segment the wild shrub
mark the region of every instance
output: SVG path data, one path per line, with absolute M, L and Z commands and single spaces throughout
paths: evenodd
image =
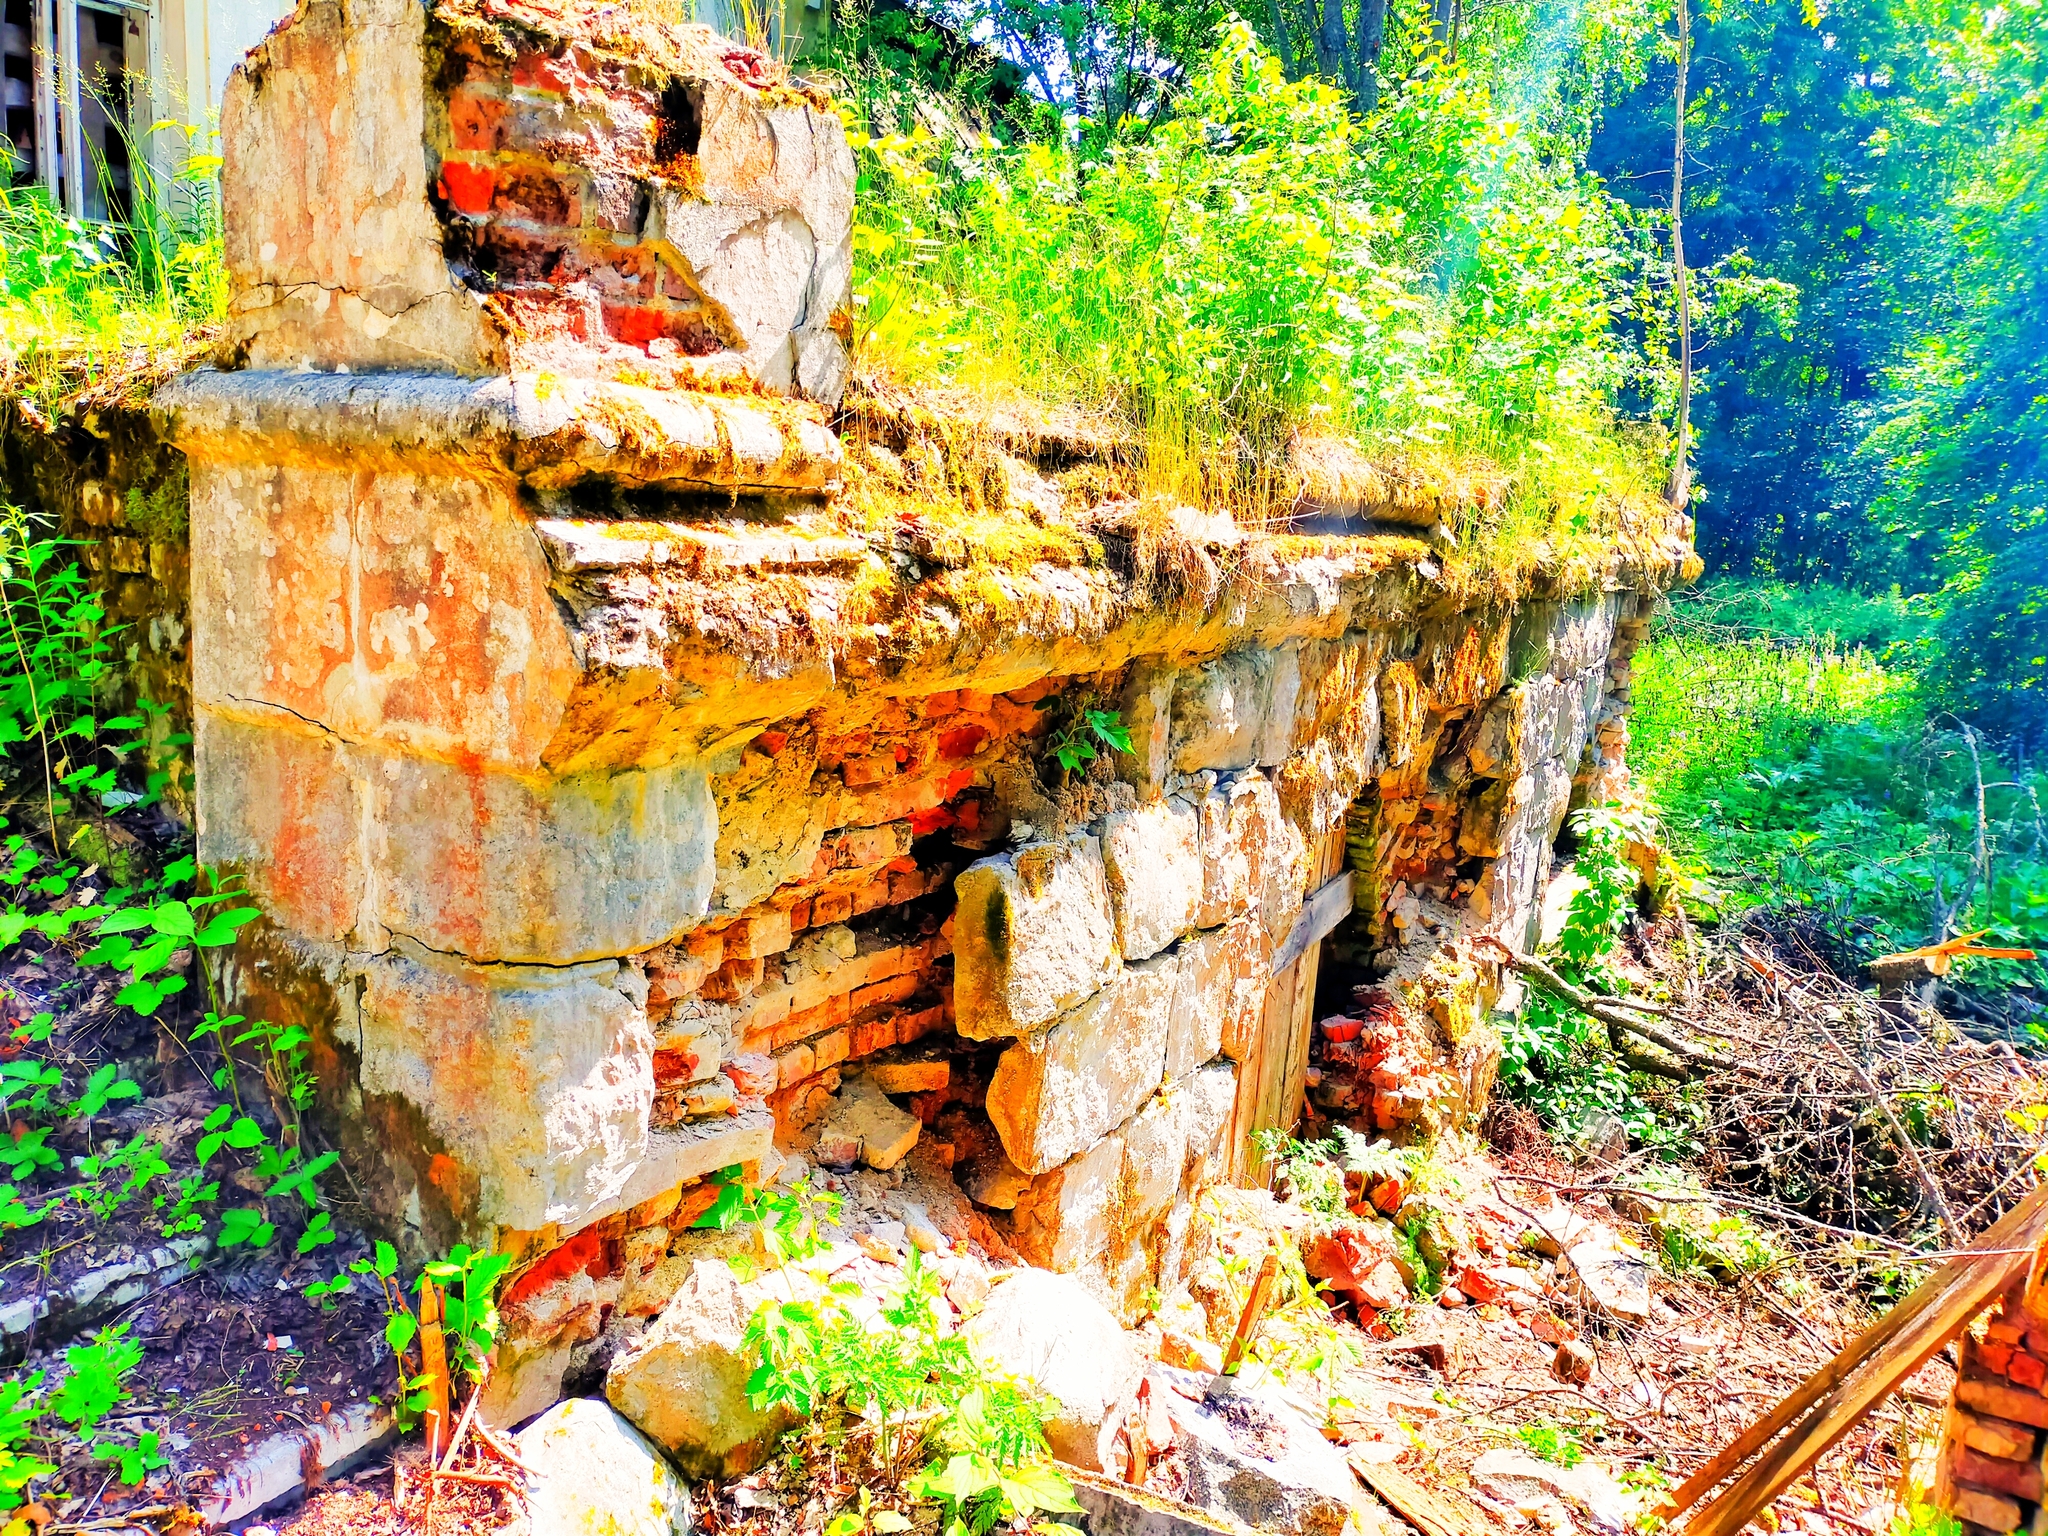
M 1510 1093 L 1530 1104 L 1550 1124 L 1576 1136 L 1603 1114 L 1618 1122 L 1635 1141 L 1673 1156 L 1689 1148 L 1692 1118 L 1682 1100 L 1652 1099 L 1610 1049 L 1608 1029 L 1576 1006 L 1533 981 L 1523 1006 L 1503 1031 L 1502 1080 Z M 1630 838 L 1648 840 L 1654 834 L 1640 815 L 1613 807 L 1593 807 L 1574 814 L 1571 824 L 1580 841 L 1572 869 L 1580 882 L 1569 902 L 1564 922 L 1547 954 L 1558 973 L 1576 988 L 1605 996 L 1626 995 L 1627 983 L 1609 964 L 1640 877 L 1625 850 Z
M 905 1267 L 903 1285 L 871 1324 L 845 1304 L 859 1289 L 842 1282 L 815 1296 L 763 1302 L 747 1323 L 742 1345 L 758 1363 L 748 1381 L 749 1398 L 758 1409 L 782 1406 L 805 1418 L 850 1417 L 872 1434 L 873 1462 L 883 1482 L 920 1500 L 937 1501 L 951 1536 L 1079 1507 L 1047 1455 L 1042 1405 L 1022 1387 L 986 1372 L 963 1337 L 938 1323 L 944 1307 L 936 1274 L 913 1248 Z
M 1368 129 L 1354 116 L 1346 90 L 1315 78 L 1291 80 L 1246 23 L 1229 24 L 1157 128 L 1082 163 L 1059 142 L 953 149 L 923 130 L 866 140 L 855 239 L 863 355 L 903 376 L 963 380 L 1121 412 L 1160 455 L 1198 454 L 1209 492 L 1253 503 L 1272 492 L 1281 450 L 1297 430 L 1363 434 L 1370 446 L 1406 453 L 1458 442 L 1486 449 L 1513 471 L 1523 499 L 1581 532 L 1610 514 L 1609 501 L 1647 486 L 1641 452 L 1616 438 L 1609 406 L 1616 388 L 1649 379 L 1662 365 L 1613 324 L 1645 256 L 1641 233 L 1601 188 L 1543 145 L 1530 122 L 1500 107 L 1479 79 L 1442 63 L 1414 78 Z

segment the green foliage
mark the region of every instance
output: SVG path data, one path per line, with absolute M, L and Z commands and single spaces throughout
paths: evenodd
M 142 136 L 183 135 L 181 168 L 167 180 L 155 168 L 152 153 L 139 141 L 127 144 L 134 205 L 127 218 L 111 222 L 80 220 L 62 212 L 41 185 L 0 189 L 0 340 L 13 362 L 12 385 L 45 412 L 70 391 L 133 371 L 138 350 L 147 356 L 196 349 L 197 331 L 225 318 L 229 289 L 215 177 L 221 162 L 208 143 L 209 132 L 162 121 Z M 128 121 L 125 110 L 110 104 L 108 118 L 118 126 Z
M 1817 915 L 1849 950 L 1868 956 L 1910 948 L 1961 931 L 1990 930 L 1989 944 L 2048 949 L 2048 834 L 2043 834 L 2041 776 L 2020 771 L 1979 738 L 1975 754 L 1951 717 L 1929 717 L 1909 664 L 1917 652 L 1911 629 L 1894 635 L 1884 664 L 1867 652 L 1845 652 L 1807 635 L 1831 630 L 1843 599 L 1819 588 L 1805 616 L 1790 597 L 1780 597 L 1777 631 L 1700 622 L 1687 600 L 1637 657 L 1632 690 L 1632 760 L 1659 805 L 1672 847 L 1706 878 L 1694 896 L 1737 911 L 1762 903 L 1796 904 Z M 1959 977 L 2038 998 L 2039 967 L 2007 960 L 1959 961 Z M 1984 783 L 1986 869 L 1978 861 L 1977 782 Z M 1729 610 L 1715 587 L 1699 603 L 1716 620 Z
M 1083 707 L 1049 743 L 1050 753 L 1065 775 L 1078 772 L 1099 755 L 1101 750 L 1129 754 L 1132 750 L 1129 728 L 1123 725 L 1119 711 Z
M 113 1437 L 122 1430 L 101 1433 L 111 1415 L 131 1395 L 126 1381 L 143 1358 L 142 1346 L 129 1338 L 127 1323 L 98 1330 L 88 1342 L 68 1347 L 65 1352 L 66 1375 L 54 1389 L 43 1393 L 44 1372 L 0 1382 L 0 1508 L 11 1507 L 24 1497 L 32 1481 L 57 1473 L 57 1464 L 23 1453 L 22 1447 L 51 1438 L 54 1429 L 45 1421 L 55 1419 L 71 1434 L 88 1444 L 93 1459 L 114 1461 L 121 1481 L 132 1485 L 168 1465 L 155 1432 L 142 1432 L 133 1443 Z
M 1408 454 L 1457 441 L 1489 450 L 1511 470 L 1524 511 L 1571 533 L 1609 533 L 1614 497 L 1641 492 L 1655 478 L 1641 451 L 1617 439 L 1610 405 L 1622 386 L 1668 395 L 1656 357 L 1614 321 L 1623 312 L 1653 323 L 1647 232 L 1530 117 L 1505 105 L 1488 77 L 1437 59 L 1418 68 L 1369 125 L 1360 124 L 1346 89 L 1319 78 L 1291 78 L 1245 23 L 1235 22 L 1208 55 L 1191 61 L 1171 109 L 1146 131 L 1083 159 L 1061 142 L 953 150 L 922 129 L 866 141 L 855 240 L 863 348 L 894 372 L 1114 409 L 1140 429 L 1154 480 L 1194 478 L 1169 490 L 1258 502 L 1291 435 L 1299 429 L 1361 434 L 1370 447 Z
M 1934 1504 L 1911 1499 L 1894 1514 L 1890 1527 L 1890 1536 L 1962 1536 L 1963 1526 L 1956 1516 Z
M 844 1304 L 858 1289 L 842 1282 L 812 1299 L 768 1300 L 749 1318 L 742 1346 L 757 1363 L 748 1381 L 749 1398 L 759 1410 L 781 1405 L 806 1418 L 829 1413 L 851 1413 L 873 1429 L 878 1470 L 893 1487 L 903 1484 L 921 1450 L 935 1453 L 907 1488 L 913 1497 L 939 1501 L 949 1533 L 982 1533 L 1000 1521 L 1075 1508 L 1070 1489 L 1046 1456 L 1043 1408 L 1014 1383 L 989 1377 L 958 1334 L 944 1331 L 937 1320 L 942 1307 L 937 1276 L 913 1249 L 905 1269 L 903 1289 L 884 1304 L 875 1325 L 865 1322 Z
M 59 812 L 97 814 L 115 791 L 121 766 L 144 755 L 159 707 L 143 703 L 140 714 L 101 715 L 96 696 L 109 681 L 117 626 L 110 626 L 80 564 L 67 558 L 72 542 L 40 536 L 26 513 L 16 506 L 0 506 L 0 599 L 4 599 L 7 626 L 0 638 L 0 747 L 40 768 L 40 789 L 52 848 L 61 848 Z M 157 799 L 171 774 L 162 768 L 149 774 L 142 800 Z M 19 863 L 25 845 L 10 840 L 9 849 Z
M 1285 1184 L 1293 1201 L 1327 1222 L 1341 1221 L 1347 1210 L 1346 1174 L 1357 1175 L 1368 1185 L 1383 1178 L 1410 1178 L 1420 1155 L 1414 1148 L 1396 1148 L 1386 1139 L 1371 1140 L 1347 1126 L 1336 1125 L 1327 1139 L 1304 1143 L 1273 1127 L 1255 1132 L 1254 1142 L 1262 1158 L 1271 1164 L 1276 1183 Z
M 21 1448 L 32 1439 L 37 1421 L 45 1410 L 37 1395 L 45 1377 L 41 1371 L 25 1377 L 0 1381 L 0 1503 L 10 1508 L 19 1502 L 31 1482 L 56 1472 L 56 1465 L 22 1453 Z
M 1579 1432 L 1575 1427 L 1539 1420 L 1518 1427 L 1514 1434 L 1523 1447 L 1539 1458 L 1564 1467 L 1574 1467 L 1584 1459 L 1585 1449 Z
M 1923 662 L 1932 702 L 2037 748 L 2048 730 L 2048 363 L 2038 337 L 2048 306 L 2048 70 L 2048 12 L 2038 5 L 1984 6 L 1965 0 L 1862 0 L 1822 7 L 1771 0 L 1708 6 L 1699 23 L 1688 120 L 1687 249 L 1709 266 L 1740 254 L 1755 276 L 1798 291 L 1796 314 L 1780 305 L 1715 329 L 1695 418 L 1700 434 L 1700 547 L 1715 571 L 1906 592 L 1935 635 Z M 1671 63 L 1660 60 L 1614 110 L 1596 144 L 1595 165 L 1644 204 L 1669 195 Z
M 1612 1116 L 1639 1143 L 1673 1156 L 1688 1148 L 1694 1116 L 1683 1101 L 1653 1099 L 1644 1084 L 1612 1054 L 1606 1027 L 1533 979 L 1524 1006 L 1503 1031 L 1502 1079 L 1509 1092 L 1533 1106 L 1547 1123 L 1575 1135 L 1598 1115 Z M 1607 996 L 1626 995 L 1626 982 L 1607 963 L 1636 890 L 1639 875 L 1625 854 L 1629 839 L 1650 841 L 1654 833 L 1642 817 L 1607 806 L 1578 811 L 1570 822 L 1580 841 L 1573 869 L 1579 882 L 1549 956 L 1557 972 L 1576 988 Z
M 836 1222 L 843 1202 L 840 1196 L 830 1191 L 813 1189 L 805 1178 L 788 1187 L 750 1188 L 745 1182 L 742 1169 L 736 1165 L 711 1175 L 720 1190 L 713 1204 L 692 1225 L 724 1231 L 739 1223 L 757 1225 L 771 1266 L 777 1267 L 813 1256 L 828 1246 L 820 1232 L 819 1221 Z M 748 1270 L 752 1261 L 736 1255 L 727 1262 Z
M 500 1323 L 495 1300 L 497 1288 L 511 1264 L 510 1254 L 477 1252 L 458 1244 L 443 1259 L 428 1261 L 413 1284 L 414 1295 L 421 1294 L 429 1281 L 440 1288 L 443 1307 L 442 1330 L 451 1372 L 460 1371 L 476 1383 L 485 1379 Z M 395 1247 L 380 1238 L 370 1256 L 356 1260 L 347 1272 L 373 1280 L 382 1292 L 386 1309 L 384 1337 L 395 1358 L 399 1389 L 395 1407 L 401 1428 L 411 1428 L 429 1399 L 426 1380 L 414 1371 L 411 1352 L 421 1333 L 420 1316 L 408 1296 Z M 327 1299 L 350 1288 L 346 1274 L 306 1287 L 305 1295 L 327 1306 Z
M 1783 1256 L 1755 1224 L 1738 1212 L 1722 1212 L 1707 1205 L 1674 1205 L 1672 1213 L 1657 1224 L 1661 1256 L 1668 1271 L 1681 1277 L 1703 1275 L 1729 1281 L 1746 1273 L 1766 1269 L 1778 1264 Z

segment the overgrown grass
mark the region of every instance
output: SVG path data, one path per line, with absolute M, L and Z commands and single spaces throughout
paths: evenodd
M 1292 496 L 1289 448 L 1299 437 L 1352 437 L 1380 464 L 1448 478 L 1461 463 L 1484 462 L 1508 474 L 1489 514 L 1519 542 L 1611 542 L 1620 503 L 1652 494 L 1664 445 L 1654 429 L 1623 430 L 1612 403 L 1623 388 L 1657 388 L 1656 350 L 1616 323 L 1647 290 L 1645 231 L 1566 155 L 1543 152 L 1529 122 L 1498 106 L 1484 83 L 1454 68 L 1423 69 L 1367 124 L 1352 115 L 1343 92 L 1315 78 L 1291 82 L 1240 23 L 1181 92 L 1174 114 L 1150 136 L 1114 145 L 1089 164 L 1057 140 L 963 148 L 920 129 L 865 141 L 856 234 L 861 360 L 874 373 L 1104 411 L 1131 429 L 1159 493 L 1262 513 Z
M 160 178 L 139 146 L 130 146 L 135 205 L 131 218 L 103 225 L 74 218 L 60 210 L 43 187 L 0 189 L 0 359 L 6 390 L 45 414 L 63 397 L 135 377 L 145 379 L 184 366 L 227 310 L 228 290 L 217 188 L 218 156 L 203 152 L 200 132 L 162 124 L 155 132 L 185 132 L 192 141 L 175 177 Z
M 2002 758 L 1994 744 L 1947 715 L 1929 712 L 1912 664 L 1919 629 L 1902 607 L 1830 591 L 1714 586 L 1678 599 L 1675 614 L 1636 658 L 1631 759 L 1659 809 L 1673 847 L 1702 874 L 1715 900 L 1733 912 L 1764 902 L 1801 904 L 1817 913 L 1840 939 L 1866 956 L 1910 947 L 1987 928 L 1991 943 L 2048 949 L 2048 828 L 2042 812 L 2043 775 Z M 1963 961 L 1972 982 L 2038 995 L 2041 967 L 2026 962 Z M 1846 632 L 1885 649 L 1845 649 L 1837 638 Z

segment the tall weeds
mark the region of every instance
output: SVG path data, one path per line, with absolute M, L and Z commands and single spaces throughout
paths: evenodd
M 182 134 L 184 155 L 175 174 L 165 176 L 153 166 L 140 143 L 129 143 L 133 207 L 125 221 L 100 224 L 63 213 L 41 185 L 0 191 L 0 386 L 44 413 L 66 395 L 184 361 L 196 340 L 226 316 L 228 293 L 217 179 L 220 158 L 207 150 L 208 132 L 176 123 L 158 123 L 145 137 Z

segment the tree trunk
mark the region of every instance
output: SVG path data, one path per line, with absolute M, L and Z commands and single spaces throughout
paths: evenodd
M 1285 77 L 1291 82 L 1298 80 L 1299 76 L 1296 62 L 1291 49 L 1288 26 L 1280 0 L 1268 0 L 1269 17 L 1273 32 L 1274 50 L 1282 64 Z
M 1674 509 L 1682 509 L 1689 499 L 1690 481 L 1689 453 L 1690 449 L 1689 413 L 1692 370 L 1689 288 L 1682 236 L 1682 198 L 1685 139 L 1684 123 L 1689 59 L 1690 29 L 1688 0 L 1677 0 L 1678 46 L 1674 106 L 1674 154 L 1671 211 L 1675 301 L 1677 309 L 1680 372 L 1675 457 L 1666 490 L 1667 503 Z
M 1346 36 L 1342 12 L 1342 0 L 1322 0 L 1321 17 L 1316 39 L 1316 47 L 1319 69 L 1327 78 L 1348 80 Z
M 1358 79 L 1354 89 L 1361 111 L 1369 112 L 1376 108 L 1380 92 L 1379 61 L 1384 47 L 1387 0 L 1359 0 L 1356 40 L 1357 68 Z
M 1433 0 L 1431 34 L 1433 43 L 1448 54 L 1453 45 L 1455 21 L 1456 0 Z

